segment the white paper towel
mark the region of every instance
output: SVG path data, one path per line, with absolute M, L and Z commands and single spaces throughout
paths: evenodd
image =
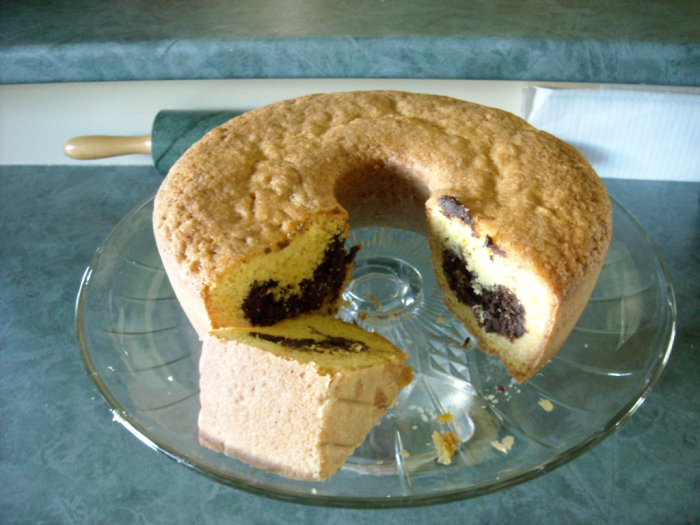
M 586 156 L 601 177 L 655 180 L 667 180 L 700 182 L 700 94 L 657 92 L 611 88 L 589 89 L 550 89 L 537 87 L 527 89 L 524 98 L 524 117 L 537 128 L 544 130 L 572 144 Z

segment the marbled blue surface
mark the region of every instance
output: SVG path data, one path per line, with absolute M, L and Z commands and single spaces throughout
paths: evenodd
M 678 331 L 674 350 L 667 369 L 643 406 L 613 435 L 585 455 L 551 473 L 523 485 L 482 498 L 428 508 L 367 511 L 307 507 L 265 499 L 216 484 L 146 447 L 118 424 L 84 372 L 74 326 L 74 302 L 84 269 L 106 236 L 130 209 L 157 189 L 161 179 L 154 168 L 141 167 L 94 167 L 0 166 L 0 483 L 0 522 L 4 524 L 52 523 L 245 524 L 417 524 L 436 523 L 523 524 L 695 524 L 700 522 L 700 423 L 698 401 L 700 390 L 700 214 L 700 184 L 606 180 L 611 193 L 638 218 L 662 251 L 676 288 L 678 304 Z
M 417 78 L 482 79 L 654 84 L 700 86 L 700 3 L 677 0 L 639 3 L 633 0 L 592 0 L 584 2 L 497 0 L 492 1 L 460 0 L 429 2 L 422 0 L 366 0 L 348 1 L 298 0 L 291 2 L 276 0 L 241 0 L 234 2 L 200 2 L 189 0 L 166 3 L 131 0 L 59 2 L 32 0 L 21 2 L 3 1 L 0 19 L 0 83 L 18 83 L 158 79 L 281 78 Z

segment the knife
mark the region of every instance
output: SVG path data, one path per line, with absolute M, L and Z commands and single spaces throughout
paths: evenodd
M 133 154 L 151 154 L 157 171 L 163 175 L 167 174 L 170 168 L 190 146 L 200 139 L 210 130 L 243 113 L 244 110 L 202 111 L 162 110 L 155 116 L 150 135 L 127 136 L 90 135 L 70 138 L 64 145 L 63 150 L 66 155 L 76 160 L 86 160 Z

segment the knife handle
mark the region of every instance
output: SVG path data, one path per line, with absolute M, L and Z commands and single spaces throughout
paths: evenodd
M 66 155 L 74 159 L 82 160 L 97 159 L 109 157 L 142 153 L 151 154 L 151 135 L 135 136 L 121 136 L 91 135 L 89 136 L 80 136 L 69 139 L 64 145 L 63 150 Z

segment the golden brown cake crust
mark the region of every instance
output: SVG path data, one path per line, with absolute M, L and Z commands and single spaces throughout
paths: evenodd
M 343 213 L 336 198 L 335 185 L 345 174 L 379 164 L 411 172 L 415 186 L 425 187 L 435 198 L 445 193 L 456 197 L 467 206 L 479 229 L 498 240 L 498 245 L 507 252 L 511 245 L 563 293 L 604 256 L 611 230 L 611 210 L 604 186 L 585 159 L 574 148 L 544 132 L 535 129 L 510 113 L 445 97 L 398 92 L 374 91 L 312 95 L 273 104 L 247 113 L 210 132 L 176 163 L 157 194 L 154 217 L 156 236 L 161 249 L 197 289 L 205 287 L 239 260 L 246 260 L 292 237 L 318 214 Z

